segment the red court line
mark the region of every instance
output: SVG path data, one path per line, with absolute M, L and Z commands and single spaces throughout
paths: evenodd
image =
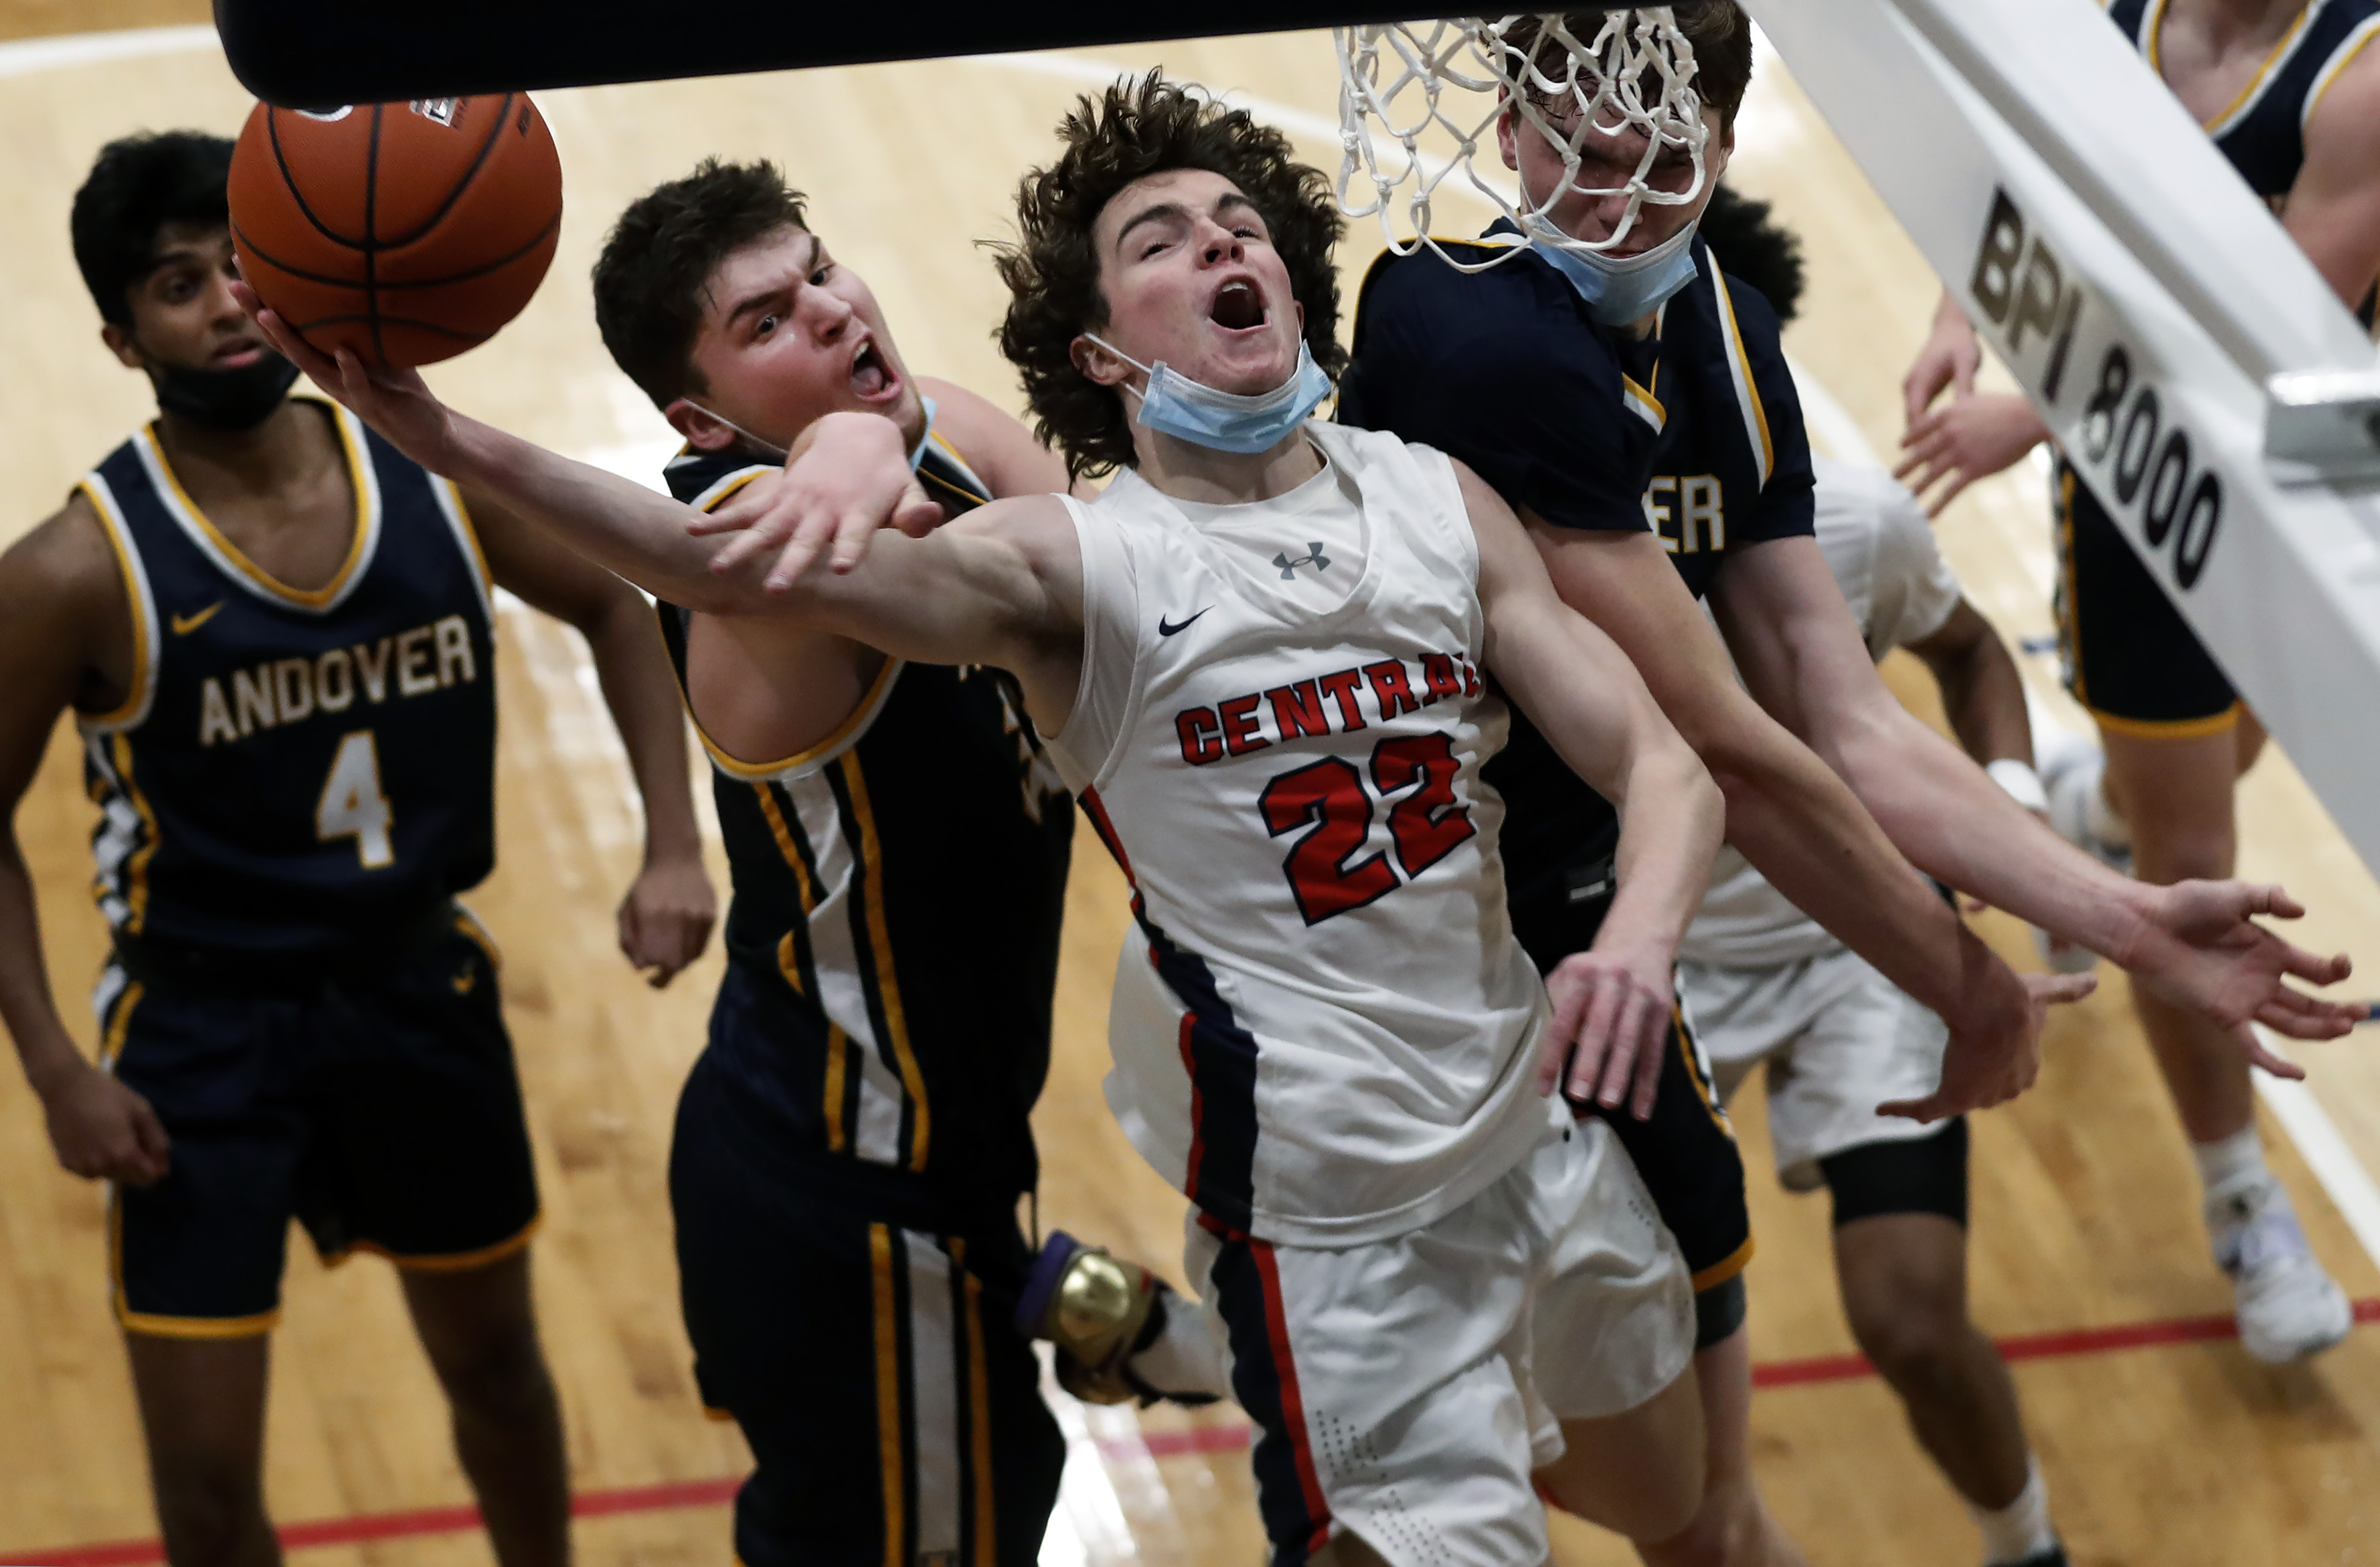
M 2235 1338 L 2237 1328 L 2230 1317 L 2201 1317 L 2016 1335 L 1996 1341 L 2004 1359 L 2018 1362 Z M 481 1523 L 476 1507 L 463 1505 L 359 1515 L 285 1525 L 277 1531 L 285 1549 L 352 1545 L 475 1530 Z M 582 1519 L 727 1505 L 742 1483 L 742 1476 L 583 1492 L 573 1498 L 572 1513 Z M 1107 1440 L 1097 1444 L 1103 1457 L 1116 1462 L 1147 1455 L 1160 1458 L 1237 1451 L 1249 1443 L 1250 1428 L 1235 1424 L 1148 1432 L 1136 1439 Z M 150 1539 L 98 1543 L 37 1551 L 0 1552 L 8 1567 L 152 1567 L 165 1561 L 161 1541 Z M 1771 1389 L 1853 1380 L 1874 1375 L 1873 1366 L 1860 1356 L 1837 1356 L 1763 1363 L 1753 1369 L 1755 1388 Z M 2362 1324 L 2380 1322 L 2380 1297 L 2354 1303 L 2354 1320 Z

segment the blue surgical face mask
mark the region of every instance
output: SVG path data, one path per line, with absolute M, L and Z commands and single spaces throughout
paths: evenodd
M 782 461 L 790 455 L 787 450 L 763 439 L 722 415 L 689 398 L 686 403 L 722 423 L 767 453 Z M 924 428 L 909 453 L 909 463 L 913 472 L 918 467 L 933 428 L 937 410 L 933 399 L 920 395 L 925 420 Z
M 1585 301 L 1593 319 L 1605 325 L 1622 326 L 1647 316 L 1693 282 L 1698 269 L 1690 247 L 1699 217 L 1668 240 L 1635 256 L 1616 259 L 1599 253 L 1572 251 L 1549 241 L 1563 235 L 1540 216 L 1532 218 L 1529 227 L 1537 239 L 1536 251 L 1566 277 Z
M 1141 364 L 1094 333 L 1085 336 L 1148 376 L 1146 392 L 1126 385 L 1123 390 L 1141 399 L 1137 420 L 1145 428 L 1209 449 L 1241 454 L 1257 454 L 1269 450 L 1296 429 L 1331 392 L 1330 378 L 1315 364 L 1301 339 L 1297 369 L 1282 385 L 1264 393 L 1247 395 L 1226 393 L 1184 376 L 1160 360 L 1153 366 Z

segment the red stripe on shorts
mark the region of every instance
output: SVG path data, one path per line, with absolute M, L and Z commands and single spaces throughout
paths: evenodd
M 1268 1243 L 1252 1239 L 1247 1244 L 1262 1281 L 1268 1330 L 1279 1387 L 1283 1422 L 1292 1441 L 1297 1472 L 1315 1530 L 1306 1549 L 1317 1553 L 1329 1545 L 1330 1513 L 1313 1461 L 1305 1418 L 1289 1336 L 1274 1248 Z

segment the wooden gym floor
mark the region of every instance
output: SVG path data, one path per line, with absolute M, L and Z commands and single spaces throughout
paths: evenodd
M 1973 1296 L 1983 1325 L 2008 1341 L 2059 1522 L 2078 1564 L 2357 1562 L 2380 1551 L 2380 1334 L 2365 1332 L 2309 1367 L 2263 1368 L 2220 1332 L 2228 1292 L 2205 1258 L 2191 1168 L 2117 981 L 2055 1022 L 2041 1088 L 1975 1126 Z M 501 868 L 473 901 L 500 938 L 548 1212 L 535 1256 L 548 1347 L 564 1392 L 589 1564 L 728 1561 L 725 1500 L 747 1461 L 735 1432 L 699 1411 L 678 1320 L 663 1169 L 676 1086 L 699 1044 L 717 955 L 654 995 L 616 959 L 610 922 L 638 843 L 633 799 L 574 636 L 516 609 L 504 617 Z M 1002 231 L 1007 194 L 1074 91 L 1151 63 L 1243 97 L 1291 130 L 1310 160 L 1333 161 L 1334 68 L 1325 38 L 1299 35 L 542 94 L 566 163 L 571 196 L 559 261 L 535 305 L 498 343 L 433 374 L 455 404 L 549 443 L 650 476 L 669 436 L 599 347 L 583 282 L 606 223 L 630 197 L 709 153 L 775 156 L 812 197 L 814 223 L 874 285 L 911 366 L 1014 398 L 989 337 L 1001 298 L 976 238 Z M 105 356 L 65 240 L 67 198 L 102 141 L 139 127 L 237 128 L 249 102 L 203 34 L 115 31 L 204 23 L 195 0 L 0 0 L 0 183 L 12 238 L 0 251 L 0 540 L 34 523 L 150 406 L 145 386 Z M 106 1309 L 100 1190 L 59 1173 L 18 1075 L 0 1073 L 0 1561 L 100 1564 L 159 1560 L 123 1355 Z M 446 1567 L 490 1561 L 388 1270 L 372 1260 L 326 1272 L 294 1247 L 271 1406 L 269 1496 L 301 1563 Z M 1975 1541 L 1955 1499 L 1914 1450 L 1888 1392 L 1856 1365 L 1832 1290 L 1823 1204 L 1777 1191 L 1756 1102 L 1738 1115 L 1755 1180 L 1754 1346 L 1766 1386 L 1754 1409 L 1759 1474 L 1775 1509 L 1819 1563 L 1972 1561 Z M 1788 345 L 1824 396 L 1813 426 L 1840 455 L 1892 446 L 1900 372 L 1936 297 L 1933 279 L 1783 69 L 1763 61 L 1732 177 L 1779 206 L 1807 243 L 1813 288 Z M 1260 1560 L 1240 1417 L 1066 1410 L 1076 1455 L 1046 1562 L 1239 1566 Z M 1038 1116 L 1047 1170 L 1041 1217 L 1177 1272 L 1181 1200 L 1126 1148 L 1099 1099 L 1106 983 L 1124 921 L 1120 879 L 1086 834 L 1071 898 L 1055 1068 Z M 2267 758 L 2243 794 L 2247 874 L 2281 879 L 2315 910 L 2302 938 L 2380 963 L 2380 891 L 2280 755 Z M 1973 596 L 2013 641 L 2047 633 L 2048 550 L 2041 478 L 2029 469 L 1979 488 L 1944 521 L 1941 537 Z M 54 977 L 77 1028 L 103 941 L 85 894 L 89 815 L 64 731 L 18 822 L 42 890 Z M 2313 1092 L 2280 1103 L 2350 1209 L 2380 1163 L 2380 1061 L 2360 1037 L 2311 1054 Z M 2279 1121 L 2265 1125 L 2319 1251 L 2359 1301 L 2380 1297 L 2380 1272 Z M 1558 1525 L 1562 1562 L 1626 1561 L 1608 1537 Z M 2080 727 L 2045 657 L 2026 657 L 2028 681 L 2058 718 Z M 1982 915 L 1994 942 L 2030 962 L 2022 931 Z M 1345 257 L 1353 278 L 1378 241 L 1360 228 Z

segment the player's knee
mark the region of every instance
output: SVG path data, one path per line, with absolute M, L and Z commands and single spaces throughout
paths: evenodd
M 1963 1298 L 1954 1290 L 1914 1283 L 1872 1293 L 1865 1301 L 1845 1303 L 1856 1343 L 1887 1380 L 1903 1392 L 1941 1385 L 1955 1376 L 1973 1328 L 1967 1319 Z
M 1679 1529 L 1648 1544 L 1640 1537 L 1638 1552 L 1648 1567 L 1741 1567 L 1755 1561 L 1765 1534 L 1760 1499 L 1749 1475 L 1712 1474 L 1696 1505 Z

